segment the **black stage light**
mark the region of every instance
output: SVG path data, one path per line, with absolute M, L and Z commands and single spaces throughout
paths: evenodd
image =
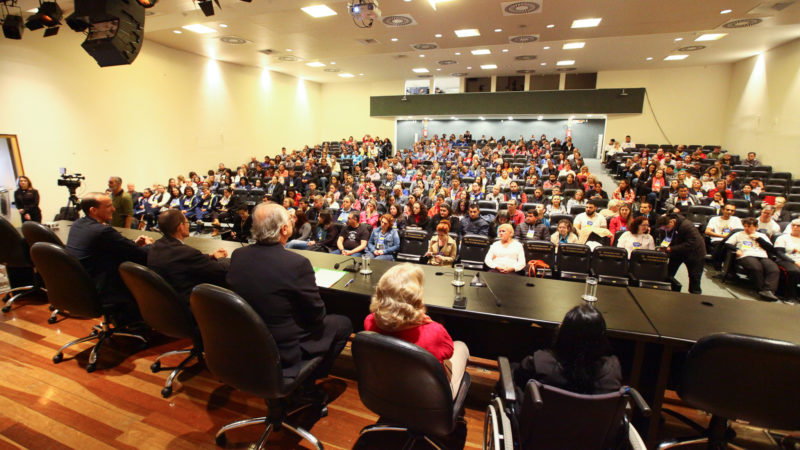
M 75 7 L 76 20 L 83 20 L 89 24 L 86 40 L 81 44 L 85 51 L 91 55 L 101 67 L 129 64 L 136 58 L 142 46 L 145 15 L 144 9 L 136 2 L 128 0 L 75 0 Z
M 154 6 L 159 1 L 157 0 L 137 0 L 137 1 L 142 7 L 146 8 L 150 8 Z
M 214 15 L 214 11 L 213 4 L 212 0 L 198 0 L 197 2 L 200 8 L 206 17 L 207 16 L 212 16 Z
M 57 34 L 60 28 L 59 26 L 54 26 L 56 27 L 50 27 L 46 28 L 44 33 L 44 37 L 48 37 L 53 36 Z
M 88 17 L 84 16 L 79 16 L 77 12 L 74 12 L 66 18 L 66 23 L 73 31 L 78 32 L 83 32 L 90 27 L 91 23 L 88 21 Z
M 24 28 L 22 16 L 18 15 L 7 15 L 4 19 L 2 27 L 4 36 L 9 39 L 21 39 Z
M 56 2 L 43 2 L 36 13 L 28 17 L 25 26 L 32 31 L 45 27 L 55 27 L 59 25 L 63 14 L 63 12 Z

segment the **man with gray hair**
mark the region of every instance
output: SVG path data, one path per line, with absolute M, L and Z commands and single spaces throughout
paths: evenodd
M 352 330 L 352 324 L 348 318 L 340 315 L 328 315 L 316 284 L 314 271 L 310 261 L 300 254 L 284 249 L 293 232 L 293 227 L 286 209 L 276 204 L 261 203 L 254 208 L 251 235 L 258 243 L 238 249 L 232 253 L 230 268 L 226 279 L 229 286 L 247 301 L 262 318 L 272 334 L 279 351 L 284 377 L 297 377 L 299 362 L 321 356 L 322 362 L 304 385 L 301 394 L 304 398 L 324 399 L 324 394 L 316 390 L 315 381 L 328 375 L 336 358 L 343 349 Z
M 122 179 L 117 176 L 111 176 L 108 181 L 108 185 L 114 210 L 112 217 L 110 221 L 110 225 L 115 227 L 130 228 L 133 218 L 133 201 L 131 195 L 122 188 Z

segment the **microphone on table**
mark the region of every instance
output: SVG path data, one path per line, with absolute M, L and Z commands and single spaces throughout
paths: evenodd
M 350 261 L 354 262 L 349 266 L 342 269 L 343 270 L 349 272 L 355 272 L 359 270 L 360 263 L 354 258 L 352 257 L 346 260 L 339 262 L 334 265 L 334 269 L 339 269 L 342 264 Z
M 498 298 L 489 285 L 487 281 L 481 279 L 478 271 L 475 275 L 470 283 L 470 286 L 477 287 L 487 287 L 494 298 L 497 307 L 501 307 L 503 302 Z

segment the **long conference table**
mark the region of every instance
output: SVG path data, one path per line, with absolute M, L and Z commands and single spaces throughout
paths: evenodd
M 654 412 L 647 426 L 648 447 L 653 448 L 657 443 L 660 412 L 673 365 L 673 356 L 689 349 L 698 339 L 714 333 L 727 332 L 770 338 L 800 344 L 800 307 L 779 303 L 769 303 L 641 288 L 599 285 L 594 306 L 603 313 L 614 351 L 621 357 L 626 382 L 641 392 Z M 516 360 L 548 345 L 565 314 L 574 306 L 583 304 L 584 283 L 486 272 L 480 272 L 480 277 L 490 287 L 470 287 L 469 282 L 476 271 L 464 271 L 466 284 L 459 294 L 467 299 L 462 308 L 453 307 L 457 289 L 452 284 L 452 268 L 420 265 L 425 275 L 424 296 L 429 315 L 443 324 L 455 340 L 462 340 L 468 345 L 471 355 L 491 359 L 504 355 Z M 361 330 L 378 279 L 397 262 L 370 260 L 372 274 L 347 273 L 329 288 L 319 288 L 328 312 L 349 316 L 356 331 Z M 207 254 L 223 247 L 230 254 L 245 244 L 201 237 L 189 237 L 184 242 Z M 340 262 L 340 270 L 350 265 L 350 257 L 305 251 L 296 251 L 309 259 L 315 268 L 333 269 Z M 122 234 L 132 239 L 142 234 L 158 239 L 161 234 L 120 228 Z M 57 234 L 66 242 L 71 222 L 61 220 Z

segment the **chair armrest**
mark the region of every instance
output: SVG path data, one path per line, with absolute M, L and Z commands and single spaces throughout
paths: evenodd
M 526 386 L 526 395 L 530 395 L 532 397 L 534 404 L 535 409 L 541 409 L 543 406 L 543 402 L 539 391 L 538 386 L 535 380 L 529 380 Z
M 509 361 L 507 357 L 501 356 L 498 359 L 498 364 L 500 372 L 500 386 L 502 390 L 501 394 L 504 402 L 511 403 L 516 402 L 516 392 L 514 387 L 514 383 Z
M 631 387 L 625 387 L 626 393 L 633 401 L 637 408 L 639 408 L 642 413 L 643 417 L 649 417 L 652 413 L 652 411 L 639 392 L 635 389 Z

